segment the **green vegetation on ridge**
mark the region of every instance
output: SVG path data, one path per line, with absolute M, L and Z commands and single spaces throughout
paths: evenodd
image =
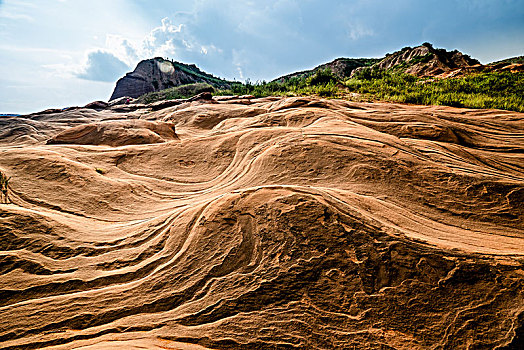
M 236 85 L 230 89 L 218 91 L 219 95 L 236 94 L 251 94 L 258 98 L 271 95 L 282 96 L 316 95 L 329 98 L 345 98 L 372 101 L 376 100 L 425 105 L 443 105 L 456 107 L 502 109 L 524 112 L 524 73 L 498 72 L 488 72 L 453 78 L 435 79 L 419 78 L 406 73 L 383 70 L 365 70 L 359 75 L 342 82 L 328 70 L 323 70 L 308 78 L 299 78 L 295 77 L 282 82 L 262 82 L 254 84 L 249 83 Z
M 517 63 L 524 64 L 524 56 L 516 56 L 518 57 L 513 57 L 497 61 L 491 63 L 492 65 L 501 64 L 515 64 Z
M 210 74 L 203 72 L 197 67 L 194 65 L 189 65 L 183 64 L 179 62 L 173 61 L 171 61 L 174 67 L 175 68 L 180 70 L 186 73 L 197 77 L 209 81 L 218 85 L 227 85 L 228 81 L 218 78 Z
M 370 75 L 363 78 L 358 76 L 347 80 L 345 84 L 349 91 L 359 93 L 368 99 L 427 105 L 443 105 L 456 107 L 502 109 L 524 112 L 524 73 L 494 72 L 479 73 L 461 77 L 440 79 L 422 79 L 408 74 L 374 70 Z
M 215 89 L 211 85 L 199 83 L 185 85 L 143 95 L 139 99 L 139 103 L 149 103 L 161 100 L 187 98 L 202 92 L 211 92 L 216 95 L 252 95 L 256 97 L 275 96 L 293 96 L 314 95 L 326 98 L 342 98 L 365 101 L 388 101 L 402 103 L 429 105 L 443 105 L 456 107 L 502 109 L 524 112 L 524 73 L 498 72 L 486 72 L 451 78 L 420 78 L 395 70 L 387 70 L 369 69 L 358 72 L 355 76 L 344 81 L 339 78 L 329 69 L 319 69 L 313 75 L 305 76 L 295 76 L 277 81 L 252 83 L 248 79 L 245 83 L 233 82 L 228 89 Z M 426 60 L 427 56 L 416 59 Z
M 248 80 L 245 84 L 233 84 L 230 89 L 219 90 L 216 95 L 254 95 L 255 97 L 276 96 L 289 96 L 312 95 L 317 95 L 323 97 L 338 97 L 344 88 L 340 80 L 328 69 L 319 70 L 314 74 L 310 76 L 296 76 L 288 78 L 282 81 L 260 82 L 252 83 Z
M 307 78 L 315 74 L 320 71 L 331 70 L 336 77 L 340 78 L 349 77 L 352 71 L 357 68 L 362 67 L 367 67 L 371 66 L 376 63 L 380 62 L 381 58 L 339 58 L 331 62 L 321 65 L 313 69 L 294 73 L 283 76 L 273 80 L 277 82 L 283 82 L 293 78 Z

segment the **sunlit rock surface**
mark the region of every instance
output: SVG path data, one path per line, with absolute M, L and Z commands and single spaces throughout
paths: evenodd
M 60 349 L 522 349 L 524 316 L 524 115 L 516 112 L 363 103 L 307 98 L 223 99 L 189 102 L 155 111 L 143 107 L 132 112 L 84 109 L 0 119 L 0 170 L 10 178 L 7 204 L 0 204 L 0 348 L 21 349 L 49 348 Z

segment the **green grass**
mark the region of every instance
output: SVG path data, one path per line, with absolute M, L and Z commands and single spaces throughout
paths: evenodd
M 172 61 L 174 67 L 190 75 L 196 76 L 202 79 L 206 79 L 206 80 L 219 85 L 223 85 L 224 86 L 229 84 L 229 82 L 225 80 L 215 77 L 209 74 L 203 72 L 195 66 L 194 67 L 183 64 L 178 62 Z
M 251 83 L 248 79 L 247 83 L 232 82 L 227 89 L 215 89 L 211 85 L 199 83 L 185 85 L 147 94 L 139 98 L 140 103 L 150 103 L 161 100 L 187 98 L 205 91 L 211 92 L 215 95 L 252 95 L 256 97 L 277 96 L 305 96 L 312 95 L 327 98 L 356 98 L 348 93 L 356 93 L 359 100 L 372 101 L 388 101 L 402 103 L 428 105 L 443 105 L 456 107 L 500 109 L 524 112 L 524 73 L 498 72 L 487 72 L 455 78 L 437 79 L 423 79 L 395 70 L 390 71 L 366 69 L 361 71 L 352 78 L 343 82 L 328 69 L 323 69 L 310 76 L 299 76 L 291 77 L 282 81 L 262 82 Z M 415 58 L 421 62 L 431 58 L 427 55 Z
M 425 105 L 443 105 L 456 107 L 502 109 L 524 112 L 524 73 L 497 72 L 481 73 L 458 78 L 436 79 L 422 79 L 405 73 L 380 70 L 363 70 L 361 74 L 342 83 L 330 71 L 320 71 L 311 77 L 303 78 L 294 77 L 283 82 L 265 82 L 237 84 L 230 89 L 217 91 L 217 95 L 235 95 L 250 94 L 256 97 L 275 96 L 290 96 L 313 95 L 330 98 L 338 98 L 347 96 L 349 91 L 359 94 L 363 100 L 376 100 Z M 421 59 L 428 59 L 424 55 Z
M 412 65 L 419 63 L 426 63 L 430 61 L 433 57 L 433 53 L 427 53 L 429 54 L 416 56 L 409 61 L 409 64 Z
M 292 77 L 280 82 L 276 81 L 251 83 L 249 80 L 244 84 L 238 83 L 232 85 L 230 89 L 219 90 L 214 94 L 219 95 L 252 95 L 256 97 L 277 96 L 292 96 L 315 95 L 332 98 L 342 96 L 344 89 L 342 82 L 328 69 L 320 70 L 311 76 L 307 77 Z
M 345 84 L 349 91 L 362 94 L 370 99 L 382 100 L 405 103 L 429 105 L 444 105 L 457 107 L 501 109 L 524 112 L 524 73 L 497 72 L 483 73 L 456 78 L 438 79 L 430 80 L 417 78 L 409 74 L 384 71 L 374 71 L 363 77 L 358 77 L 347 80 Z

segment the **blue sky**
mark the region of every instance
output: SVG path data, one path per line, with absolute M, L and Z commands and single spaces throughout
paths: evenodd
M 0 0 L 0 113 L 28 113 L 48 108 L 81 105 L 94 100 L 107 100 L 118 78 L 135 67 L 141 59 L 159 56 L 167 57 L 187 63 L 194 63 L 207 72 L 229 79 L 269 80 L 284 74 L 310 68 L 338 57 L 379 57 L 407 46 L 413 46 L 429 41 L 437 47 L 460 50 L 485 63 L 508 57 L 524 55 L 524 0 L 322 0 L 284 0 L 266 1 L 198 0 L 194 1 L 160 0 L 155 1 L 135 0 L 58 0 L 18 1 Z

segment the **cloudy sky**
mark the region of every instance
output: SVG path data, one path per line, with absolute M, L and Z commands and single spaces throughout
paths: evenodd
M 378 57 L 406 46 L 413 46 L 429 41 L 437 47 L 460 50 L 486 63 L 507 57 L 524 55 L 524 0 L 270 0 L 248 1 L 216 0 L 92 0 L 88 1 L 66 0 L 0 0 L 0 113 L 26 113 L 54 107 L 81 105 L 94 100 L 107 100 L 118 78 L 135 67 L 141 59 L 162 56 L 188 63 L 195 63 L 205 71 L 229 79 L 269 80 L 284 74 L 310 68 L 338 57 Z

